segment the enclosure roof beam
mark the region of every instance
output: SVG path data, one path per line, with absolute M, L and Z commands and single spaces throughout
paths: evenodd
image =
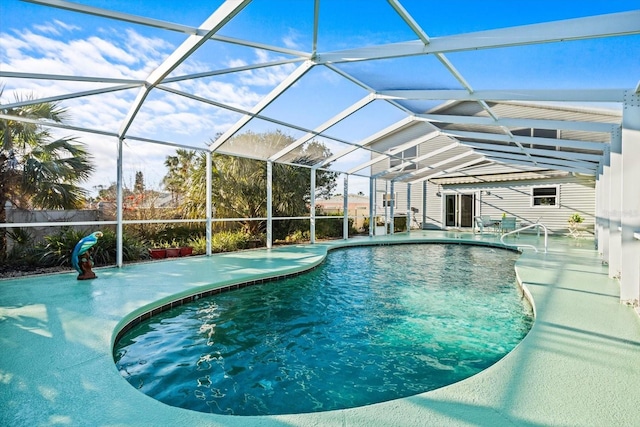
M 205 36 L 209 31 L 205 28 L 198 28 L 139 16 L 81 4 L 77 3 L 60 0 L 22 0 L 28 2 L 96 16 L 167 30 L 197 36 Z M 210 38 L 217 41 L 249 47 L 276 52 L 284 54 L 307 58 L 312 57 L 309 53 L 286 48 L 229 37 L 217 35 L 210 36 Z
M 254 114 L 249 111 L 218 102 L 191 94 L 163 85 L 158 85 L 157 89 L 163 90 L 169 92 L 200 102 L 239 113 L 249 115 L 253 118 L 259 119 L 306 133 L 315 133 L 311 130 L 291 123 L 281 121 L 270 117 L 258 114 Z M 333 141 L 341 143 L 345 145 L 355 146 L 355 149 L 362 148 L 376 154 L 383 154 L 377 150 L 370 148 L 361 146 L 356 143 L 347 140 L 325 135 L 324 137 Z M 308 165 L 308 167 L 319 170 L 322 170 L 330 162 L 324 161 L 315 165 Z M 253 158 L 264 161 L 264 158 L 247 156 L 235 153 L 237 157 Z M 277 163 L 290 164 L 281 160 Z M 298 166 L 303 166 L 300 164 L 294 164 Z M 129 135 L 127 138 L 131 138 Z
M 590 162 L 600 162 L 603 155 L 574 152 L 528 148 L 527 152 L 533 156 L 537 155 L 546 156 L 568 160 L 582 160 Z M 518 147 L 499 144 L 483 143 L 466 141 L 460 141 L 460 144 L 466 146 L 473 148 L 494 151 L 510 153 L 522 153 L 521 149 Z
M 205 98 L 162 85 L 158 85 L 156 88 L 162 90 L 200 102 L 217 107 L 255 118 L 286 127 L 306 133 L 314 133 L 310 129 L 299 126 L 292 123 L 286 122 L 263 115 L 259 114 L 254 114 L 249 111 L 226 104 Z M 324 136 L 329 139 L 345 144 L 355 144 L 349 141 L 328 136 Z
M 416 170 L 395 178 L 392 180 L 397 181 L 406 180 L 407 178 L 414 177 L 423 173 L 427 171 L 437 169 L 446 165 L 452 163 L 469 156 L 476 154 L 473 150 L 469 150 L 459 154 L 435 163 Z
M 309 140 L 325 131 L 336 124 L 363 108 L 376 99 L 373 95 L 369 94 L 360 100 L 356 102 L 324 123 L 317 127 L 312 132 L 308 133 L 283 149 L 271 156 L 268 160 L 276 161 L 298 147 L 309 141 Z
M 123 84 L 125 85 L 112 86 L 104 88 L 66 94 L 53 96 L 45 98 L 31 99 L 8 104 L 3 104 L 1 109 L 14 109 L 37 104 L 55 102 L 64 100 L 84 97 L 106 93 L 120 91 L 140 87 L 140 84 Z
M 260 113 L 287 89 L 295 83 L 315 65 L 312 61 L 307 60 L 295 70 L 267 95 L 260 100 L 246 115 L 239 120 L 226 131 L 215 141 L 211 144 L 210 149 L 212 152 L 216 150 L 252 119 L 252 117 Z
M 87 14 L 111 19 L 167 30 L 193 35 L 202 35 L 200 30 L 194 27 L 187 26 L 150 18 L 110 10 L 81 4 L 62 0 L 22 0 L 26 2 Z
M 238 72 L 247 71 L 251 70 L 295 63 L 305 61 L 301 58 L 296 58 L 292 59 L 287 59 L 255 64 L 250 64 L 242 66 L 204 72 L 192 74 L 164 78 L 163 83 L 169 83 L 187 80 L 210 77 L 220 75 L 230 74 Z
M 520 136 L 512 136 L 489 133 L 461 131 L 447 130 L 442 130 L 443 134 L 457 138 L 505 142 L 513 142 L 517 141 L 524 144 L 533 144 L 558 147 L 591 150 L 602 152 L 608 143 L 562 139 L 534 137 Z
M 324 66 L 329 69 L 340 75 L 346 79 L 366 90 L 370 93 L 375 93 L 375 89 L 374 89 L 355 77 L 336 67 L 334 65 L 325 63 Z M 405 107 L 399 103 L 395 100 L 391 99 L 385 99 L 386 102 L 390 104 L 409 115 L 415 114 L 409 109 Z
M 430 42 L 429 36 L 427 35 L 419 25 L 400 3 L 396 0 L 388 0 L 388 2 L 392 7 L 411 29 L 420 39 L 424 45 L 428 45 Z
M 354 144 L 340 152 L 331 156 L 319 164 L 318 167 L 323 167 L 334 161 L 359 149 L 367 149 L 366 147 L 378 141 L 382 138 L 404 127 L 413 121 L 412 117 L 409 116 L 368 137 L 359 143 Z
M 202 29 L 206 30 L 203 34 L 191 35 L 177 48 L 154 70 L 149 75 L 145 81 L 145 87 L 141 89 L 120 127 L 119 136 L 124 137 L 149 93 L 158 84 L 168 75 L 181 64 L 194 52 L 245 7 L 252 0 L 227 0 L 202 24 Z
M 368 161 L 358 165 L 349 170 L 347 173 L 351 174 L 370 166 L 380 161 L 393 157 L 399 153 L 405 150 L 429 141 L 435 138 L 440 135 L 440 131 L 434 131 L 420 137 L 412 140 L 404 144 L 394 147 L 394 152 L 387 151 L 376 157 Z
M 558 89 L 554 90 L 538 89 L 514 89 L 510 90 L 481 90 L 470 93 L 465 90 L 393 90 L 379 91 L 376 95 L 382 99 L 411 100 L 444 100 L 477 101 L 487 100 L 492 101 L 542 101 L 565 102 L 623 102 L 626 89 Z
M 589 175 L 595 175 L 595 172 L 593 170 L 576 167 L 562 166 L 551 164 L 539 162 L 538 165 L 539 167 L 543 167 L 548 169 L 579 173 Z M 493 157 L 488 160 L 498 163 L 509 165 L 516 165 L 531 166 L 531 162 L 524 160 L 520 161 L 520 160 L 511 159 L 507 160 L 498 158 L 493 158 Z
M 315 0 L 314 3 L 314 15 L 313 13 L 314 18 L 313 27 L 312 48 L 311 57 L 314 58 L 317 54 L 317 44 L 318 36 L 319 22 L 320 0 Z
M 106 131 L 75 126 L 70 125 L 57 122 L 49 121 L 45 121 L 19 116 L 4 114 L 0 114 L 0 119 L 4 120 L 20 122 L 33 124 L 38 126 L 42 126 L 62 129 L 94 134 L 113 137 L 118 137 L 117 133 L 112 131 Z
M 460 146 L 459 142 L 456 142 L 432 151 L 425 154 L 412 159 L 390 168 L 383 171 L 377 173 L 371 176 L 373 178 L 377 178 L 384 175 L 398 171 L 400 171 L 404 168 L 410 165 L 414 164 L 418 165 L 419 162 L 427 159 L 441 154 Z
M 81 76 L 34 73 L 29 73 L 5 71 L 0 71 L 0 77 L 11 78 L 29 79 L 48 80 L 68 81 L 101 83 L 118 84 L 130 84 L 139 86 L 145 83 L 143 80 L 101 77 Z
M 430 179 L 439 176 L 454 172 L 479 163 L 486 161 L 485 157 L 480 157 L 475 159 L 474 159 L 459 165 L 453 166 L 443 170 L 438 171 L 433 173 L 408 182 L 408 183 L 413 184 L 419 183 Z
M 531 156 L 538 164 L 544 163 L 549 165 L 574 167 L 594 171 L 597 169 L 597 163 L 592 163 L 584 161 L 574 160 L 573 161 L 537 156 Z M 523 157 L 523 155 L 518 153 L 505 153 L 483 150 L 476 150 L 476 152 L 483 155 L 488 158 L 498 159 L 527 161 L 527 158 Z
M 528 128 L 568 130 L 610 133 L 613 129 L 619 125 L 612 123 L 586 122 L 578 121 L 554 120 L 514 118 L 509 118 L 503 117 L 495 119 L 490 117 L 449 115 L 437 114 L 415 114 L 416 120 L 423 120 L 434 123 L 468 124 L 473 125 L 503 126 L 510 128 Z
M 546 43 L 640 34 L 640 11 L 625 12 L 592 16 L 535 24 L 511 27 L 435 38 L 430 38 L 427 46 L 420 40 L 329 52 L 319 55 L 318 59 L 319 63 L 335 63 L 371 60 L 431 54 L 517 46 Z

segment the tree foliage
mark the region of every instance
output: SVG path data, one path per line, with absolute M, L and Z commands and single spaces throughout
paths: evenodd
M 81 208 L 84 204 L 88 192 L 78 185 L 86 181 L 94 170 L 92 158 L 81 143 L 71 137 L 54 139 L 47 128 L 31 122 L 2 119 L 0 125 L 0 222 L 6 221 L 4 207 L 8 200 L 20 208 L 68 209 Z M 64 122 L 67 118 L 66 110 L 53 103 L 30 104 L 13 108 L 0 108 L 5 115 L 36 120 L 44 119 L 58 123 Z M 0 238 L 0 256 L 5 253 L 5 240 L 3 234 Z M 18 103 L 24 99 L 17 98 Z M 26 101 L 32 98 L 27 96 Z
M 36 124 L 12 120 L 1 120 L 0 125 L 0 138 L 2 142 L 0 153 L 0 201 L 3 205 L 8 200 L 23 208 L 70 209 L 81 207 L 84 203 L 87 192 L 77 184 L 87 181 L 94 169 L 91 156 L 75 138 L 69 137 L 53 139 L 48 130 Z M 37 120 L 46 119 L 60 123 L 67 119 L 66 110 L 61 108 L 55 103 L 41 103 L 3 110 L 7 115 Z
M 267 194 L 267 166 L 265 161 L 214 153 L 212 157 L 212 199 L 215 218 L 266 218 Z M 165 162 L 169 170 L 163 181 L 170 191 L 182 194 L 184 198 L 181 203 L 184 214 L 188 218 L 204 217 L 206 210 L 206 153 L 198 154 L 192 151 L 178 150 L 175 156 L 169 156 Z M 273 197 L 273 216 L 300 216 L 308 213 L 310 198 L 310 168 L 274 162 L 272 179 Z M 229 150 L 241 150 L 248 155 L 263 158 L 277 152 L 295 142 L 293 138 L 277 131 L 259 134 L 249 132 L 238 136 L 227 142 Z M 304 165 L 310 165 L 321 159 L 327 158 L 331 153 L 323 144 L 314 141 L 297 149 L 289 155 L 289 162 Z M 316 196 L 327 197 L 331 195 L 336 184 L 337 173 L 323 171 L 316 171 Z M 240 221 L 246 233 L 255 235 L 264 229 L 264 221 Z M 277 221 L 283 227 L 284 221 Z

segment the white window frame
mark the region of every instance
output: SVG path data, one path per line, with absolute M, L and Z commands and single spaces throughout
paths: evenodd
M 418 147 L 414 146 L 402 151 L 397 153 L 393 153 L 393 151 L 389 151 L 397 157 L 390 158 L 390 168 L 396 167 L 405 162 L 414 159 L 418 156 Z M 417 164 L 411 164 L 402 168 L 402 171 L 413 170 L 417 170 Z
M 530 192 L 530 207 L 535 209 L 544 208 L 560 208 L 560 190 L 561 186 L 556 184 L 557 185 L 540 185 L 532 186 Z M 554 188 L 556 193 L 555 196 L 535 196 L 534 193 L 535 190 L 542 188 Z M 536 197 L 555 197 L 555 204 L 551 205 L 546 205 L 540 204 L 536 205 L 535 202 Z
M 394 204 L 397 199 L 398 192 L 394 192 L 392 198 L 392 193 L 383 193 L 382 202 L 382 206 L 383 208 L 389 206 L 387 207 L 395 206 Z M 387 202 L 391 202 L 388 204 L 387 206 Z

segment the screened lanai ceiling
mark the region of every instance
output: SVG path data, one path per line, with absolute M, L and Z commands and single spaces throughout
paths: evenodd
M 389 168 L 375 174 L 375 178 L 412 183 L 496 161 L 526 170 L 549 169 L 595 175 L 613 132 L 619 128 L 625 96 L 640 92 L 640 10 L 633 10 L 633 2 L 589 2 L 560 7 L 554 2 L 428 2 L 415 0 L 343 1 L 325 0 L 184 2 L 167 6 L 164 2 L 88 1 L 77 3 L 56 0 L 16 1 L 3 3 L 2 64 L 0 74 L 5 94 L 30 92 L 36 96 L 3 101 L 1 118 L 7 119 L 6 110 L 44 101 L 57 101 L 74 113 L 74 123 L 46 125 L 97 137 L 123 140 L 138 156 L 153 155 L 149 145 L 209 151 L 369 177 L 372 165 L 390 159 Z M 556 119 L 540 118 L 535 107 L 541 103 L 558 112 Z M 579 109 L 595 109 L 604 112 L 596 122 Z M 31 28 L 15 26 L 22 16 L 31 16 Z M 428 149 L 418 152 L 412 148 L 427 143 Z M 268 139 L 258 137 L 266 132 L 273 135 Z

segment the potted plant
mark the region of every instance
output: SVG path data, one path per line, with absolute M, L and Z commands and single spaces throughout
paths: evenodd
M 188 256 L 192 255 L 193 251 L 193 246 L 191 246 L 185 243 L 182 243 L 179 247 L 179 256 L 183 257 L 184 256 Z
M 159 247 L 155 247 L 153 248 L 149 248 L 148 250 L 150 255 L 152 259 L 161 259 L 166 258 L 167 254 L 166 252 L 166 248 Z
M 569 217 L 568 221 L 571 226 L 575 226 L 583 222 L 583 219 L 579 213 L 574 213 Z
M 164 246 L 166 250 L 167 258 L 172 257 L 179 257 L 180 255 L 180 250 L 175 241 L 170 242 L 172 243 L 167 242 L 163 243 L 163 247 Z

